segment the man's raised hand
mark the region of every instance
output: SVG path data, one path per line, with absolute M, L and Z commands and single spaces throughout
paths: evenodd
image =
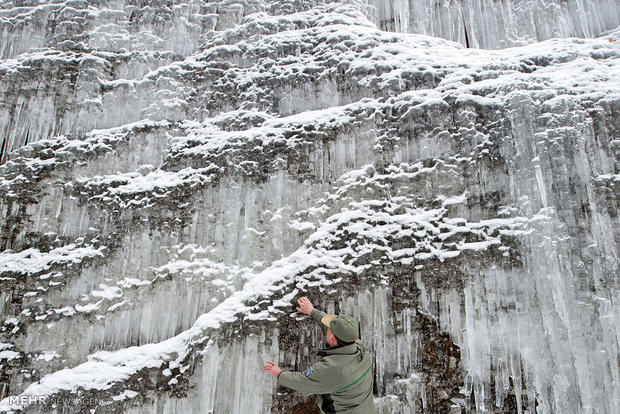
M 299 307 L 296 308 L 297 310 L 298 311 L 305 314 L 310 315 L 312 311 L 314 308 L 312 304 L 308 298 L 306 297 L 302 297 L 297 301 L 299 306 Z
M 273 375 L 276 379 L 281 371 L 282 373 L 282 369 L 272 361 L 266 361 L 266 363 L 264 366 L 264 372 L 268 373 L 272 375 Z

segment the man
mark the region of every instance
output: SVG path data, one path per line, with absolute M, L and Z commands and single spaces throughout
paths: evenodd
M 297 310 L 302 313 L 307 314 L 320 323 L 326 336 L 327 345 L 317 353 L 322 359 L 302 372 L 284 372 L 274 363 L 267 360 L 264 371 L 276 377 L 278 384 L 304 393 L 316 394 L 317 402 L 322 413 L 370 414 L 374 413 L 372 362 L 370 354 L 366 347 L 359 341 L 359 327 L 356 321 L 348 315 L 329 315 L 314 308 L 308 297 L 303 297 L 298 300 Z

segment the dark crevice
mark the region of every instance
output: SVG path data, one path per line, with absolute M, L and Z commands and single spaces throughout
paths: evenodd
M 465 37 L 465 43 L 466 48 L 470 48 L 470 43 L 467 28 L 467 26 L 465 22 L 464 17 L 462 17 L 463 24 Z
M 5 153 L 8 143 L 8 138 L 6 135 L 3 139 L 2 144 L 0 148 L 0 165 L 2 165 L 5 161 Z

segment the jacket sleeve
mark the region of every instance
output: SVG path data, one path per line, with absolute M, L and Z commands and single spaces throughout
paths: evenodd
M 282 372 L 278 375 L 277 384 L 301 392 L 312 394 L 326 394 L 334 391 L 335 389 L 333 382 L 332 384 L 333 376 L 325 364 L 326 363 L 318 362 L 310 367 L 304 372 Z
M 324 334 L 327 330 L 325 326 L 321 323 L 321 319 L 326 315 L 326 313 L 315 308 L 314 308 L 311 313 L 310 315 L 315 321 L 319 323 L 323 331 Z

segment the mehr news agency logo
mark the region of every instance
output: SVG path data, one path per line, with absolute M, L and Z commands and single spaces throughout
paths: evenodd
M 37 405 L 48 405 L 67 406 L 71 405 L 78 406 L 94 406 L 98 405 L 103 406 L 112 404 L 113 400 L 104 400 L 94 397 L 56 397 L 45 395 L 18 395 L 14 396 L 9 396 L 8 401 L 9 405 L 18 405 L 22 406 Z

